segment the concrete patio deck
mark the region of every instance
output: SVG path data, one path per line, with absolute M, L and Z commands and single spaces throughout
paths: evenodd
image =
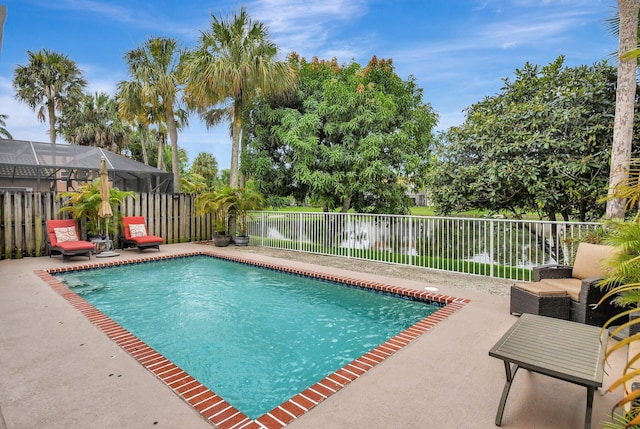
M 64 262 L 59 258 L 40 257 L 0 261 L 0 429 L 62 428 L 210 428 L 214 427 L 157 378 L 113 342 L 35 274 L 34 270 L 86 263 L 83 257 Z M 470 303 L 407 346 L 287 426 L 292 429 L 321 428 L 492 428 L 505 377 L 503 363 L 488 356 L 488 351 L 517 319 L 509 314 L 509 297 L 423 280 L 418 281 L 385 276 L 387 264 L 373 264 L 379 270 L 367 273 L 285 259 L 278 259 L 243 248 L 231 247 L 216 250 L 259 261 L 358 278 L 421 290 L 428 286 L 437 286 L 442 294 L 471 299 Z M 522 370 L 515 378 L 503 418 L 502 428 L 579 428 L 584 426 L 585 388 Z M 605 390 L 621 372 L 627 355 L 623 352 L 614 356 L 606 370 L 603 389 L 597 391 L 594 400 L 593 427 L 601 427 L 622 393 L 604 394 Z M 162 245 L 161 255 L 203 250 L 198 244 Z M 118 258 L 133 259 L 157 252 L 149 251 L 141 255 L 133 250 L 121 250 Z

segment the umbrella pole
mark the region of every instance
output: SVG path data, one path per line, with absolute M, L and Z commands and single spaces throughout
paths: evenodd
M 105 251 L 104 251 L 97 255 L 95 256 L 102 258 L 106 257 L 119 256 L 119 253 L 116 252 L 112 250 L 112 243 L 110 239 L 108 228 L 108 225 L 110 218 L 106 218 L 108 219 L 105 219 Z
M 105 250 L 96 256 L 99 257 L 104 257 L 117 256 L 120 254 L 113 251 L 108 229 L 110 217 L 113 217 L 113 213 L 109 199 L 109 189 L 108 174 L 106 164 L 106 158 L 102 156 L 100 166 L 100 189 L 101 203 L 100 208 L 98 211 L 98 216 L 104 218 L 105 222 Z
M 109 234 L 108 228 L 109 222 L 108 223 L 109 219 L 108 217 L 105 221 L 105 240 L 106 238 L 105 249 L 106 251 L 110 251 L 112 250 L 111 248 Z

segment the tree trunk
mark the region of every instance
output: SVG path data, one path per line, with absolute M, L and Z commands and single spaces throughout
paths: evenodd
M 350 208 L 351 198 L 349 195 L 348 197 L 344 197 L 342 201 L 341 213 L 347 213 Z
M 241 133 L 240 146 L 240 158 L 241 160 L 245 152 L 246 148 L 246 136 L 244 132 Z M 242 174 L 239 170 L 239 187 L 244 189 L 246 186 L 246 178 L 244 174 Z M 238 168 L 239 169 L 240 167 L 240 163 Z
M 165 108 L 168 133 L 171 141 L 172 153 L 172 160 L 173 186 L 173 191 L 175 194 L 180 193 L 180 172 L 179 168 L 178 145 L 177 127 L 174 116 L 173 107 L 170 105 L 166 105 Z
M 146 125 L 139 127 L 140 132 L 140 136 L 141 146 L 143 161 L 144 164 L 149 165 L 149 155 L 148 157 L 147 147 L 149 143 L 149 127 Z
M 159 131 L 158 130 L 157 137 L 158 135 L 157 144 L 157 168 L 163 171 L 166 171 L 164 160 L 164 140 L 165 138 L 163 134 Z
M 56 143 L 56 128 L 55 103 L 53 99 L 49 99 L 47 102 L 47 106 L 49 119 L 49 126 L 50 142 L 54 144 Z
M 617 187 L 628 178 L 633 132 L 634 109 L 636 88 L 636 58 L 622 59 L 620 57 L 637 46 L 638 24 L 638 15 L 640 8 L 640 0 L 618 0 L 619 16 L 620 21 L 619 32 L 619 43 L 618 54 L 619 58 L 618 69 L 615 113 L 608 194 L 606 210 L 606 216 L 607 220 L 616 219 L 624 219 L 626 201 L 621 198 L 614 198 Z
M 229 185 L 232 187 L 238 187 L 239 163 L 239 146 L 242 123 L 242 106 L 240 102 L 236 100 L 234 103 L 234 109 L 232 129 L 232 145 L 230 171 L 230 181 Z

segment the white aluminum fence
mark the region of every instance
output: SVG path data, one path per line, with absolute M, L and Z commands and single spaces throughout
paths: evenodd
M 249 216 L 249 232 L 252 244 L 275 248 L 370 260 L 517 280 L 531 280 L 533 266 L 551 263 L 572 264 L 578 242 L 588 240 L 593 236 L 597 236 L 602 227 L 601 223 L 574 223 L 516 220 L 383 215 L 331 213 L 255 212 Z

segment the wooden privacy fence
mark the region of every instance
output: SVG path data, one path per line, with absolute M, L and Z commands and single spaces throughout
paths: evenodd
M 18 258 L 46 255 L 46 220 L 66 218 L 70 215 L 66 213 L 59 214 L 58 210 L 63 206 L 63 201 L 56 199 L 56 192 L 1 191 L 0 196 L 0 259 Z M 124 216 L 139 215 L 146 217 L 149 234 L 158 235 L 164 238 L 167 244 L 207 240 L 213 235 L 212 220 L 210 215 L 196 216 L 194 204 L 195 197 L 187 194 L 170 194 L 138 193 L 135 198 L 127 198 L 120 207 L 113 207 L 114 213 L 119 212 Z M 86 227 L 81 221 L 79 224 L 81 235 L 86 237 Z M 121 225 L 117 225 L 118 233 L 115 235 L 121 235 Z

